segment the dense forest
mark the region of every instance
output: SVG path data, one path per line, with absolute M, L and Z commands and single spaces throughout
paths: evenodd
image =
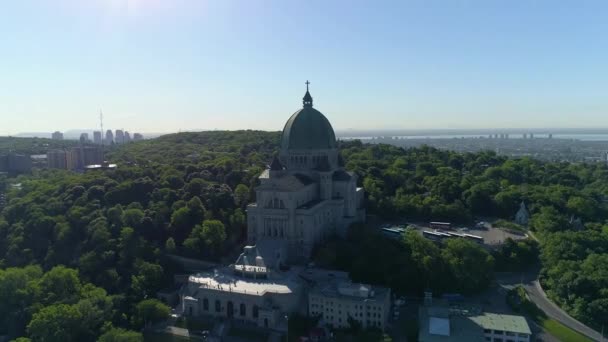
M 116 170 L 87 172 L 83 174 L 57 170 L 38 170 L 33 174 L 0 181 L 0 191 L 6 192 L 7 204 L 0 216 L 0 335 L 36 341 L 96 341 L 122 336 L 127 340 L 141 340 L 140 328 L 167 315 L 169 309 L 154 299 L 156 291 L 171 285 L 173 275 L 181 271 L 166 255 L 175 254 L 218 261 L 234 252 L 245 241 L 245 205 L 254 199 L 257 176 L 278 149 L 280 133 L 252 131 L 217 132 L 181 133 L 111 148 L 107 158 L 119 165 Z M 445 220 L 466 223 L 479 216 L 512 219 L 522 199 L 526 202 L 533 216 L 529 227 L 539 236 L 543 283 L 549 295 L 578 318 L 595 326 L 608 319 L 608 236 L 606 195 L 608 188 L 608 168 L 601 164 L 546 163 L 530 159 L 509 159 L 490 152 L 462 154 L 425 147 L 407 150 L 387 145 L 366 145 L 356 141 L 339 144 L 347 169 L 356 172 L 367 194 L 368 213 L 386 220 Z M 531 263 L 537 247 L 534 242 L 510 243 L 492 255 L 475 244 L 457 240 L 440 247 L 412 233 L 400 241 L 387 240 L 364 226 L 354 226 L 346 240 L 334 239 L 319 247 L 315 258 L 320 264 L 349 270 L 354 279 L 391 286 L 398 293 L 418 294 L 427 287 L 437 292 L 474 292 L 489 286 L 494 269 L 519 269 Z M 569 222 L 572 216 L 582 219 L 584 229 L 578 229 Z M 355 255 L 351 251 L 370 251 Z

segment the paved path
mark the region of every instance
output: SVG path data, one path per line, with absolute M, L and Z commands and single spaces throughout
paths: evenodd
M 530 299 L 533 302 L 550 317 L 558 321 L 566 326 L 583 334 L 597 341 L 604 341 L 600 333 L 585 325 L 572 317 L 549 299 L 548 298 L 540 285 L 538 277 L 539 275 L 539 269 L 537 269 L 524 273 L 496 273 L 496 281 L 503 287 L 510 289 L 518 285 L 522 285 L 527 292 Z

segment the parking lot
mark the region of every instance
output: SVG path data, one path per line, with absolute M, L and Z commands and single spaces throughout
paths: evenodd
M 450 229 L 437 229 L 437 227 L 431 227 L 430 222 L 408 222 L 407 224 L 396 226 L 385 225 L 381 228 L 386 228 L 409 227 L 406 229 L 415 229 L 418 233 L 423 234 L 424 231 L 453 233 L 460 234 L 467 234 L 482 237 L 483 239 L 483 244 L 489 247 L 495 247 L 501 245 L 509 238 L 515 240 L 519 240 L 527 238 L 527 235 L 523 233 L 511 232 L 499 228 L 493 227 L 490 223 L 484 222 L 479 222 L 474 225 L 455 225 L 450 227 Z

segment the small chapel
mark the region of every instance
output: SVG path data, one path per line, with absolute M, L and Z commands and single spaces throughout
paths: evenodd
M 308 259 L 315 245 L 332 234 L 344 235 L 349 225 L 355 222 L 364 220 L 365 214 L 363 206 L 363 189 L 357 187 L 357 176 L 353 173 L 344 170 L 344 164 L 339 152 L 334 131 L 328 119 L 319 111 L 313 107 L 313 100 L 306 81 L 307 89 L 303 99 L 303 107 L 294 113 L 288 120 L 282 132 L 280 151 L 259 177 L 260 185 L 255 189 L 257 202 L 249 205 L 247 209 L 248 241 L 249 245 L 272 245 L 282 263 L 292 263 Z

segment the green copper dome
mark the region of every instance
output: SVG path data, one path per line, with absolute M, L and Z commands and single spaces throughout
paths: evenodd
M 336 141 L 334 131 L 329 121 L 322 113 L 311 107 L 305 107 L 292 115 L 285 125 L 282 135 L 282 148 L 286 150 L 327 149 L 331 149 L 336 148 Z
M 307 90 L 303 99 L 303 108 L 293 114 L 287 122 L 283 130 L 282 137 L 282 150 L 300 150 L 331 149 L 336 148 L 336 140 L 334 131 L 329 121 L 323 114 L 312 107 L 313 99 L 309 92 L 308 86 L 310 82 L 306 81 Z

